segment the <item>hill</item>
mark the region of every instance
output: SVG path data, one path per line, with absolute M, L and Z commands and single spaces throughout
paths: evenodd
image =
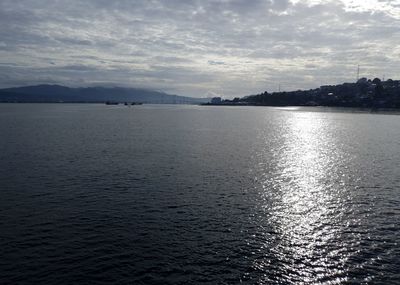
M 119 102 L 135 102 L 159 104 L 195 104 L 209 102 L 209 98 L 195 98 L 168 94 L 163 92 L 146 89 L 114 87 L 99 87 L 73 88 L 57 85 L 38 85 L 34 86 L 16 87 L 14 88 L 0 89 L 0 102 L 83 102 L 90 103 L 110 101 Z
M 221 100 L 221 98 L 212 98 L 210 103 L 206 105 L 245 105 L 268 106 L 319 106 L 342 107 L 382 108 L 400 108 L 400 80 L 395 80 L 389 79 L 383 82 L 378 78 L 371 80 L 366 78 L 362 78 L 354 83 L 346 83 L 335 85 L 326 85 L 315 89 L 284 92 L 276 92 L 270 93 L 266 92 L 256 95 L 247 96 L 242 98 L 236 98 L 232 100 Z
M 258 95 L 245 97 L 239 101 L 252 105 L 285 106 L 291 105 L 294 106 L 329 106 L 352 107 L 392 108 L 400 108 L 400 80 L 391 80 L 381 81 L 378 77 L 372 80 L 365 78 L 361 78 L 355 83 L 345 83 L 337 85 L 322 86 L 316 89 L 285 92 L 279 92 L 271 93 L 265 92 Z

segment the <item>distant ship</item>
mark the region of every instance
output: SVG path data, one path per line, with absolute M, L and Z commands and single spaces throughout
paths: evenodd
M 138 102 L 125 102 L 124 105 L 126 106 L 137 105 L 141 105 L 144 103 Z M 105 104 L 108 105 L 119 105 L 119 102 L 113 101 L 106 101 Z
M 141 105 L 144 103 L 138 102 L 125 102 L 124 105 L 126 106 L 137 105 Z
M 118 105 L 119 103 L 118 102 L 110 101 L 106 101 L 105 104 L 108 105 Z

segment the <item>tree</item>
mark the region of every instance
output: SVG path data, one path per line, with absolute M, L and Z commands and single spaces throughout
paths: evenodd
M 372 82 L 372 83 L 377 85 L 381 84 L 381 80 L 378 78 L 374 78 Z
M 363 84 L 367 84 L 368 80 L 367 78 L 363 77 L 364 78 L 360 78 L 357 82 L 357 84 L 362 85 Z

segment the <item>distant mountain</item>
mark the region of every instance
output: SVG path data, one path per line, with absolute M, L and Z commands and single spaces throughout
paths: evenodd
M 0 102 L 87 102 L 89 103 L 111 101 L 120 102 L 135 102 L 159 104 L 195 104 L 209 102 L 210 98 L 195 98 L 168 94 L 163 92 L 145 89 L 114 87 L 99 87 L 73 88 L 57 85 L 38 85 L 34 86 L 18 87 L 14 88 L 0 89 Z

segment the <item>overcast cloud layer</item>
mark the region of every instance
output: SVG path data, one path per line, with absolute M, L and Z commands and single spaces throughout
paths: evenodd
M 333 1 L 311 0 L 302 1 L 276 0 L 229 1 L 185 0 L 146 1 L 72 0 L 65 1 L 35 0 L 30 1 L 0 0 L 0 87 L 6 87 L 45 83 L 56 83 L 71 86 L 112 85 L 153 88 L 176 94 L 202 97 L 217 94 L 227 98 L 277 90 L 280 83 L 282 91 L 317 87 L 321 85 L 355 81 L 357 65 L 361 64 L 361 76 L 400 79 L 400 0 L 339 0 Z

